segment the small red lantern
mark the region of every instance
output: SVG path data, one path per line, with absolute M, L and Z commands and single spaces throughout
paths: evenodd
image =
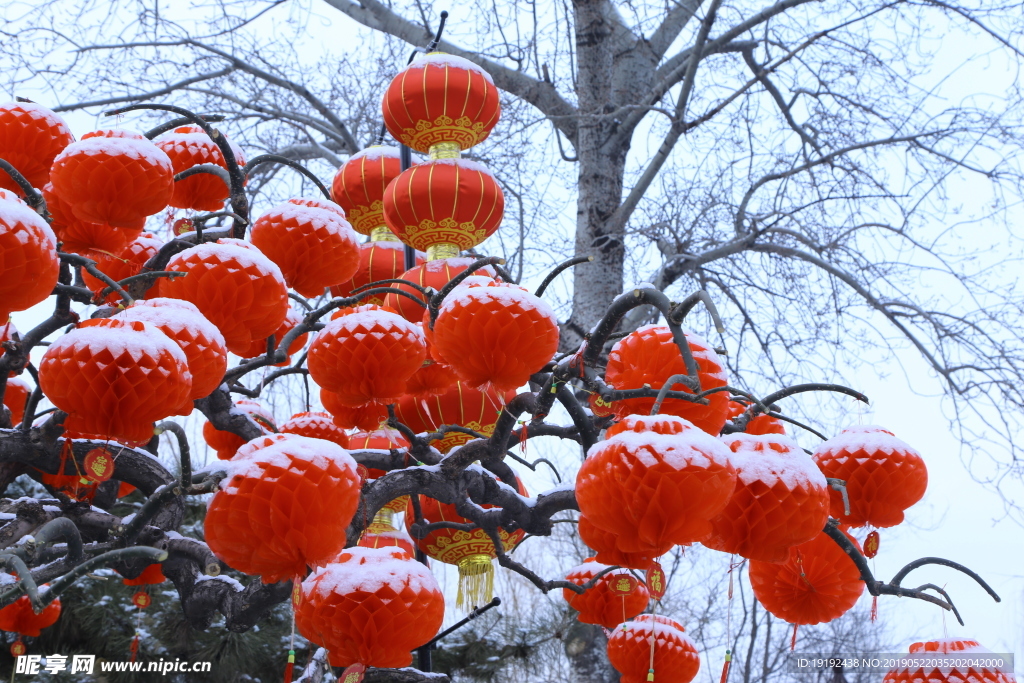
M 53 189 L 50 183 L 42 188 L 42 193 L 51 217 L 51 226 L 61 244 L 62 252 L 75 253 L 97 260 L 121 254 L 133 240 L 137 239 L 142 233 L 141 228 L 133 229 L 115 228 L 105 224 L 82 221 L 72 213 L 70 207 Z
M 455 257 L 427 261 L 403 273 L 399 277 L 422 287 L 440 291 L 448 282 L 475 262 L 473 258 Z M 425 303 L 423 307 L 405 297 L 395 294 L 388 294 L 385 300 L 386 305 L 398 311 L 403 317 L 412 322 L 422 322 L 427 301 L 419 290 L 405 285 L 392 285 Z M 496 276 L 495 271 L 488 266 L 473 272 L 479 275 Z
M 515 390 L 526 384 L 531 376 L 551 360 L 558 347 L 559 334 L 557 318 L 547 303 L 517 285 L 495 283 L 489 286 L 460 285 L 447 296 L 440 308 L 433 330 L 433 344 L 445 362 L 450 365 L 467 385 L 479 388 L 491 385 L 500 391 Z
M 500 118 L 500 105 L 498 91 L 488 73 L 472 62 L 453 55 L 436 52 L 418 58 L 392 80 L 385 93 L 382 105 L 385 124 L 394 138 L 414 150 L 425 153 L 439 143 L 454 143 L 457 149 L 465 150 L 485 140 Z
M 1015 683 L 1016 679 L 1009 666 L 994 666 L 989 664 L 993 659 L 991 651 L 983 647 L 975 640 L 957 638 L 912 643 L 905 659 L 913 665 L 890 669 L 881 683 Z
M 810 625 L 832 621 L 853 607 L 864 590 L 865 585 L 854 562 L 835 541 L 824 532 L 820 532 L 812 541 L 790 548 L 788 560 L 783 563 L 764 562 L 753 559 L 749 565 L 749 577 L 754 594 L 765 609 L 777 617 L 793 624 Z M 856 540 L 843 530 L 844 534 L 857 546 Z
M 151 324 L 173 340 L 184 351 L 192 377 L 191 400 L 203 398 L 213 392 L 222 381 L 227 367 L 227 350 L 223 336 L 215 326 L 205 318 L 196 306 L 185 300 L 160 297 L 143 301 L 138 301 L 114 317 L 125 320 L 137 320 Z
M 845 480 L 851 514 L 845 515 L 841 492 L 831 491 L 831 515 L 845 524 L 856 527 L 867 525 L 883 528 L 897 525 L 904 520 L 904 511 L 922 498 L 927 488 L 928 474 L 924 461 L 914 449 L 894 436 L 892 432 L 877 426 L 857 426 L 847 428 L 839 435 L 819 445 L 812 456 L 826 477 Z
M 208 420 L 203 426 L 203 437 L 209 447 L 214 449 L 219 460 L 229 460 L 233 458 L 239 448 L 247 442 L 243 439 L 230 431 L 216 429 Z M 266 432 L 276 431 L 273 415 L 266 408 L 256 401 L 245 399 L 241 399 L 235 402 L 235 409 L 247 413 Z
M 363 150 L 352 155 L 339 169 L 334 177 L 331 190 L 332 198 L 344 209 L 353 228 L 360 234 L 372 236 L 381 235 L 381 229 L 386 230 L 383 214 L 383 202 L 384 192 L 389 183 L 401 173 L 400 149 L 378 145 Z M 422 159 L 413 154 L 412 164 L 421 163 Z
M 180 253 L 170 259 L 165 270 L 188 273 L 184 276 L 172 278 L 160 284 L 161 296 L 187 300 L 196 305 L 206 318 L 220 329 L 229 350 L 239 355 L 246 353 L 254 339 L 266 339 L 280 327 L 289 309 L 286 284 L 279 268 L 255 247 L 239 240 L 223 239 L 213 243 L 205 243 Z
M 683 626 L 677 621 L 661 615 L 643 614 L 619 628 L 609 637 L 607 650 L 609 661 L 622 674 L 621 683 L 645 683 L 651 681 L 662 683 L 687 683 L 695 678 L 700 668 L 700 659 L 694 643 L 685 635 Z
M 378 426 L 372 430 L 353 433 L 349 437 L 349 449 L 355 451 L 380 450 L 388 451 L 395 449 L 407 448 L 409 443 L 398 430 Z M 393 513 L 401 513 L 406 510 L 409 500 L 408 496 L 402 496 L 388 502 L 376 515 L 370 526 L 379 525 L 394 528 L 392 517 Z M 365 472 L 365 479 L 376 479 L 385 475 L 385 471 L 374 468 L 368 468 Z
M 330 290 L 333 297 L 351 297 L 355 290 L 373 282 L 401 278 L 405 270 L 404 245 L 388 232 L 390 240 L 370 241 L 359 246 L 359 264 L 352 278 L 338 285 L 332 286 Z M 387 294 L 377 294 L 360 299 L 363 304 L 384 305 Z M 416 264 L 422 264 L 425 259 L 421 252 L 416 252 Z M 396 287 L 392 282 L 381 287 Z M 409 301 L 410 306 L 422 309 Z
M 289 332 L 303 321 L 302 315 L 289 307 L 284 320 L 274 334 L 274 349 L 276 350 L 280 347 L 280 343 Z M 309 337 L 309 333 L 303 333 L 294 339 L 290 345 L 285 360 L 274 364 L 275 367 L 283 367 L 291 364 L 291 356 L 299 352 L 305 345 Z M 265 355 L 267 351 L 267 339 L 254 339 L 247 350 L 239 355 L 243 358 L 254 358 Z
M 333 667 L 346 667 L 356 663 L 383 668 L 402 668 L 412 662 L 411 651 L 429 641 L 441 626 L 444 614 L 444 598 L 436 581 L 427 568 L 398 548 L 375 548 L 357 547 L 344 550 L 335 562 L 313 572 L 302 584 L 301 598 L 295 609 L 296 627 L 304 637 L 328 650 L 330 663 Z
M 395 410 L 398 421 L 408 426 L 416 433 L 432 433 L 443 425 L 460 425 L 489 437 L 493 432 L 498 418 L 504 405 L 516 395 L 514 391 L 499 392 L 493 388 L 483 391 L 469 387 L 461 382 L 457 382 L 443 394 L 424 398 L 405 396 L 397 403 Z M 448 432 L 441 440 L 430 443 L 441 452 L 445 453 L 472 440 L 473 436 L 460 432 Z
M 381 525 L 377 525 L 372 523 L 361 536 L 357 544 L 361 547 L 374 548 L 384 548 L 395 547 L 405 552 L 412 558 L 415 554 L 415 546 L 411 537 L 404 531 L 400 531 L 392 527 L 385 528 Z
M 64 427 L 88 437 L 115 439 L 127 444 L 146 443 L 153 437 L 153 422 L 175 414 L 190 413 L 192 380 L 185 354 L 177 344 L 154 326 L 135 320 L 131 321 L 99 318 L 85 321 L 74 330 L 60 337 L 49 346 L 40 363 L 39 380 L 42 391 L 57 407 L 69 414 Z
M 122 130 L 99 130 L 84 134 L 81 140 L 70 144 L 54 160 L 50 175 L 54 190 L 69 205 L 72 213 L 82 221 L 104 224 L 119 228 L 139 229 L 143 227 L 146 217 L 157 213 L 166 207 L 174 191 L 172 162 L 165 153 L 140 134 Z
M 789 548 L 810 541 L 818 535 L 828 519 L 829 492 L 826 480 L 812 460 L 794 441 L 783 435 L 754 436 L 747 434 L 732 434 L 722 439 L 732 452 L 731 461 L 737 472 L 737 486 L 725 509 L 711 521 L 713 529 L 711 536 L 702 542 L 707 547 L 751 559 L 769 562 L 785 562 L 789 556 Z
M 51 294 L 59 276 L 59 262 L 57 258 L 57 239 L 53 231 L 41 217 L 20 201 L 0 200 L 0 319 L 7 323 L 10 312 L 26 310 L 46 299 Z
M 289 434 L 279 434 L 268 439 L 262 448 L 255 447 L 229 464 L 226 478 L 211 500 L 204 523 L 205 539 L 211 550 L 229 566 L 244 573 L 260 576 L 265 584 L 304 575 L 308 566 L 323 566 L 337 556 L 345 544 L 345 531 L 353 517 L 359 501 L 360 485 L 355 463 L 345 450 L 332 442 Z
M 606 381 L 616 389 L 636 389 L 648 384 L 655 390 L 660 389 L 669 377 L 678 374 L 686 374 L 686 366 L 679 349 L 675 343 L 670 329 L 666 326 L 648 325 L 638 329 L 617 342 L 610 353 L 606 373 Z M 709 405 L 703 405 L 680 399 L 665 399 L 659 412 L 683 417 L 713 436 L 718 436 L 727 419 L 729 399 L 726 391 L 707 395 Z M 687 341 L 698 367 L 698 376 L 702 391 L 727 385 L 727 380 L 723 363 L 710 345 L 697 335 L 686 332 Z M 655 397 L 627 399 L 615 402 L 615 410 L 620 417 L 630 413 L 649 414 L 655 402 Z M 679 392 L 694 393 L 681 384 L 672 388 Z
M 11 377 L 6 379 L 6 388 L 3 399 L 3 405 L 7 407 L 10 411 L 11 424 L 16 426 L 21 422 L 23 418 L 27 400 L 32 391 L 31 386 L 21 378 L 17 377 Z
M 40 105 L 28 102 L 12 102 L 0 105 L 0 157 L 12 164 L 34 188 L 40 188 L 49 182 L 50 169 L 54 159 L 65 147 L 74 142 L 74 137 L 64 120 L 56 113 Z M 23 194 L 21 187 L 4 171 L 0 170 L 0 188 L 11 190 L 19 195 Z
M 710 521 L 725 508 L 736 486 L 736 473 L 730 462 L 730 451 L 721 441 L 696 428 L 692 423 L 672 415 L 643 416 L 632 415 L 607 430 L 607 439 L 592 446 L 577 475 L 576 494 L 580 510 L 593 524 L 624 539 L 634 538 L 650 547 L 701 541 L 709 535 L 712 529 Z
M 757 416 L 748 421 L 744 433 L 751 435 L 786 434 L 785 427 L 781 420 L 760 412 Z M 749 406 L 731 399 L 729 403 L 728 420 L 734 420 L 739 417 L 747 410 Z
M 648 569 L 656 559 L 670 550 L 674 544 L 668 543 L 661 546 L 650 546 L 640 542 L 634 536 L 620 537 L 614 533 L 598 528 L 583 515 L 579 515 L 578 532 L 585 545 L 596 552 L 595 561 L 606 564 L 644 570 Z M 632 549 L 628 552 L 619 548 L 620 542 Z
M 96 267 L 115 281 L 120 281 L 132 276 L 140 274 L 144 265 L 157 254 L 163 243 L 157 239 L 150 233 L 143 233 L 132 241 L 122 250 L 113 255 L 102 254 L 96 260 Z M 82 274 L 83 281 L 88 288 L 97 295 L 109 286 L 106 283 L 94 277 L 83 269 Z M 120 295 L 115 291 L 111 291 L 104 301 L 109 304 L 114 305 L 120 304 L 122 300 Z M 154 295 L 157 289 L 151 288 L 149 292 Z M 120 234 L 128 234 L 121 229 Z
M 38 615 L 34 611 L 30 599 L 26 594 L 0 610 L 0 631 L 17 633 L 22 636 L 39 637 L 42 630 L 54 624 L 60 616 L 61 608 L 61 603 L 58 598 L 49 603 Z
M 323 412 L 299 412 L 281 425 L 279 431 L 283 433 L 297 434 L 297 435 L 328 440 L 343 448 L 348 448 L 349 442 L 348 437 L 344 430 L 335 424 L 331 415 Z
M 421 329 L 398 315 L 384 310 L 362 310 L 330 321 L 311 342 L 308 355 L 308 366 L 311 378 L 323 388 L 333 392 L 342 403 L 356 407 L 372 402 L 386 404 L 396 402 L 404 393 L 407 381 L 423 363 L 426 355 L 426 344 Z
M 634 578 L 625 570 L 615 570 L 602 575 L 594 585 L 581 594 L 568 589 L 563 589 L 563 596 L 570 606 L 579 612 L 577 618 L 581 623 L 598 624 L 610 629 L 644 611 L 649 601 L 649 594 L 645 585 L 640 583 L 629 594 L 621 594 L 611 589 L 614 583 L 625 577 Z M 592 580 L 595 575 L 609 567 L 590 558 L 583 564 L 569 570 L 566 576 L 566 580 L 577 585 L 582 585 Z
M 134 586 L 153 585 L 162 583 L 167 580 L 162 571 L 162 564 L 158 563 L 154 563 L 147 566 L 136 578 L 132 579 L 124 578 L 122 581 L 125 586 Z
M 166 153 L 171 161 L 175 175 L 195 166 L 206 164 L 212 164 L 226 169 L 226 163 L 219 147 L 200 127 L 191 125 L 176 128 L 155 141 L 156 146 Z M 219 211 L 223 209 L 224 203 L 230 196 L 230 187 L 218 176 L 206 173 L 199 173 L 175 182 L 173 193 L 168 205 L 178 208 L 205 211 Z M 241 150 L 232 144 L 232 151 L 238 164 L 243 166 L 246 160 Z
M 332 415 L 336 424 L 344 429 L 356 429 L 366 432 L 371 432 L 379 428 L 388 418 L 388 413 L 385 405 L 374 403 L 356 408 L 343 404 L 333 392 L 321 388 L 320 393 L 321 402 L 326 410 Z
M 253 224 L 250 239 L 257 247 L 279 266 L 289 286 L 305 297 L 321 296 L 327 287 L 340 284 L 353 276 L 359 264 L 359 247 L 355 232 L 339 211 L 333 211 L 286 201 L 272 208 L 259 217 Z
M 477 246 L 498 229 L 504 215 L 504 197 L 500 185 L 488 169 L 481 164 L 464 159 L 446 158 L 433 160 L 409 168 L 388 185 L 384 197 L 384 216 L 388 227 L 402 242 L 427 253 L 428 260 L 456 257 L 460 251 Z

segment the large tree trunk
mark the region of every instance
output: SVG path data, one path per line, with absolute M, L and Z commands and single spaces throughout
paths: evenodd
M 607 656 L 607 638 L 601 626 L 576 622 L 569 628 L 565 641 L 565 651 L 572 663 L 574 676 L 571 683 L 619 683 L 619 674 L 611 665 Z

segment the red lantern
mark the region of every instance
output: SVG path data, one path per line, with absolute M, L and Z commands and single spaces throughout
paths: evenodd
M 486 436 L 492 435 L 503 406 L 515 396 L 515 391 L 498 392 L 495 388 L 482 391 L 470 387 L 458 381 L 446 393 L 423 399 L 405 395 L 395 407 L 397 419 L 418 434 L 437 431 L 442 425 L 457 425 L 471 429 Z M 442 453 L 447 453 L 453 448 L 464 444 L 473 439 L 471 435 L 459 432 L 449 432 L 441 440 L 430 443 Z
M 436 52 L 418 58 L 392 80 L 385 93 L 382 105 L 385 124 L 395 139 L 416 151 L 424 152 L 441 143 L 454 143 L 455 148 L 465 150 L 485 140 L 501 116 L 498 92 L 489 74 L 473 62 L 453 55 Z
M 686 373 L 685 363 L 668 326 L 647 325 L 638 329 L 617 342 L 610 353 L 606 373 L 606 381 L 616 389 L 636 389 L 648 384 L 655 390 L 660 389 L 670 376 Z M 717 436 L 727 420 L 729 399 L 726 391 L 708 395 L 709 405 L 703 405 L 679 399 L 665 399 L 659 412 L 683 417 L 710 434 Z M 723 364 L 711 346 L 697 335 L 686 332 L 686 338 L 698 367 L 698 376 L 702 391 L 727 385 L 727 381 Z M 621 417 L 627 414 L 649 414 L 655 402 L 655 397 L 629 399 L 615 402 L 616 413 Z M 694 393 L 682 385 L 677 385 L 673 390 Z
M 748 421 L 744 433 L 751 435 L 786 434 L 784 424 L 779 419 L 760 412 L 757 416 Z M 734 420 L 742 415 L 748 409 L 748 405 L 732 400 L 729 403 L 728 420 Z
M 247 442 L 232 432 L 215 428 L 208 420 L 203 426 L 203 437 L 209 447 L 214 449 L 218 458 L 222 460 L 232 460 L 239 448 Z M 273 416 L 266 408 L 256 401 L 242 399 L 235 402 L 235 409 L 246 413 L 265 431 L 275 431 Z
M 21 422 L 23 418 L 27 400 L 32 391 L 31 386 L 21 378 L 17 377 L 11 377 L 6 380 L 6 388 L 3 399 L 3 405 L 7 407 L 10 411 L 12 425 L 17 425 Z
M 162 583 L 167 580 L 162 571 L 162 564 L 158 563 L 154 563 L 147 566 L 136 578 L 132 579 L 124 578 L 122 581 L 125 586 L 132 586 L 153 585 Z
M 356 407 L 372 402 L 386 404 L 396 402 L 405 391 L 406 382 L 422 364 L 426 354 L 426 345 L 421 329 L 398 315 L 384 310 L 365 310 L 345 315 L 329 322 L 314 339 L 309 348 L 308 367 L 312 379 L 320 386 L 335 393 L 340 402 Z
M 0 320 L 6 323 L 11 312 L 26 310 L 46 299 L 53 291 L 59 275 L 59 263 L 56 253 L 57 239 L 52 230 L 41 217 L 20 201 L 0 200 Z
M 444 614 L 444 598 L 438 585 L 428 569 L 398 548 L 348 548 L 331 564 L 314 572 L 302 584 L 301 599 L 295 607 L 295 625 L 304 637 L 328 650 L 330 663 L 333 667 L 346 667 L 358 662 L 369 667 L 396 668 L 408 666 L 412 660 L 411 651 L 429 641 L 441 626 Z
M 422 365 L 409 380 L 406 389 L 407 395 L 416 399 L 424 399 L 445 394 L 458 382 L 458 377 L 454 370 L 446 364 L 427 358 Z M 433 347 L 428 343 L 428 355 Z
M 497 555 L 492 541 L 485 531 L 477 527 L 470 531 L 450 529 L 439 529 L 432 531 L 423 539 L 416 539 L 416 543 L 422 552 L 439 561 L 457 566 L 459 574 L 459 587 L 456 605 L 463 610 L 489 602 L 493 592 L 494 566 L 492 561 Z M 454 504 L 446 504 L 425 496 L 420 496 L 420 507 L 425 523 L 443 522 L 470 523 L 467 519 L 457 514 Z M 503 548 L 506 553 L 514 549 L 526 534 L 521 528 L 511 532 L 499 527 L 498 534 Z M 406 529 L 410 528 L 415 521 L 414 507 L 410 506 L 406 510 Z M 520 496 L 528 495 L 522 483 L 517 480 Z M 492 508 L 494 505 L 484 504 L 482 508 Z
M 401 278 L 405 270 L 404 245 L 391 235 L 393 241 L 370 241 L 359 246 L 359 263 L 355 273 L 349 280 L 339 285 L 332 286 L 330 290 L 333 297 L 348 297 L 353 295 L 354 290 L 376 281 Z M 385 305 L 386 293 L 361 298 L 363 304 Z M 422 252 L 416 252 L 416 264 L 422 264 L 425 260 Z M 394 287 L 397 285 L 389 283 L 381 287 Z M 423 310 L 422 308 L 409 301 L 410 305 Z
M 359 247 L 355 233 L 345 219 L 338 213 L 315 207 L 286 202 L 273 207 L 253 223 L 250 240 L 279 266 L 289 286 L 305 297 L 315 297 L 323 294 L 327 287 L 340 284 L 353 276 L 359 264 Z
M 457 257 L 429 261 L 421 265 L 416 266 L 402 274 L 400 278 L 409 281 L 422 287 L 440 291 L 448 282 L 475 262 L 474 258 Z M 385 300 L 386 305 L 398 311 L 403 317 L 412 322 L 419 322 L 423 319 L 425 308 L 402 296 L 395 294 L 388 294 Z M 403 285 L 393 285 L 427 304 L 426 300 L 419 290 Z M 496 276 L 495 271 L 488 266 L 473 272 L 481 275 Z
M 118 282 L 132 276 L 140 274 L 144 265 L 157 253 L 163 244 L 150 233 L 143 233 L 114 255 L 101 254 L 96 260 L 96 267 L 112 279 Z M 85 285 L 97 295 L 109 286 L 93 276 L 83 269 L 82 275 Z M 109 304 L 114 305 L 121 303 L 122 299 L 118 293 L 111 291 L 104 301 Z M 127 231 L 110 229 L 114 232 L 126 235 Z M 155 288 L 151 288 L 149 292 L 156 294 Z
M 360 485 L 355 463 L 344 449 L 328 441 L 287 434 L 275 435 L 263 448 L 255 448 L 228 464 L 227 477 L 210 502 L 204 525 L 206 542 L 214 553 L 232 568 L 250 575 L 260 575 L 265 584 L 304 575 L 308 566 L 323 566 L 339 553 L 345 544 L 345 532 L 359 503 Z
M 892 432 L 877 426 L 858 426 L 846 428 L 840 435 L 819 445 L 814 452 L 814 460 L 826 477 L 845 480 L 851 514 L 845 515 L 841 492 L 831 491 L 831 515 L 842 522 L 855 527 L 869 525 L 881 528 L 895 526 L 904 520 L 904 511 L 922 498 L 927 487 L 928 476 L 925 462 L 914 449 L 894 436 Z
M 303 316 L 290 307 L 287 310 L 285 319 L 274 333 L 274 350 L 280 348 L 280 343 L 289 332 L 303 321 Z M 277 368 L 291 364 L 291 356 L 299 352 L 305 345 L 308 338 L 308 333 L 304 333 L 295 338 L 289 347 L 285 360 L 274 364 Z M 243 358 L 255 358 L 267 354 L 267 339 L 254 339 L 247 350 L 239 355 Z
M 297 434 L 297 435 L 328 440 L 344 448 L 348 448 L 348 437 L 344 430 L 335 424 L 330 414 L 322 412 L 299 412 L 281 425 L 279 431 L 283 433 Z
M 400 549 L 411 557 L 415 556 L 415 548 L 413 540 L 406 532 L 397 530 L 393 528 L 374 530 L 372 525 L 362 534 L 357 544 L 361 547 L 374 548 L 388 548 L 392 547 Z
M 542 300 L 516 285 L 495 283 L 491 286 L 460 285 L 448 295 L 442 304 L 433 329 L 433 343 L 440 355 L 468 385 L 476 387 L 493 386 L 501 391 L 515 390 L 527 383 L 530 377 L 550 361 L 557 349 L 559 336 L 557 319 L 552 309 Z
M 369 432 L 380 428 L 383 423 L 388 419 L 388 413 L 385 405 L 375 403 L 355 408 L 342 404 L 335 393 L 321 389 L 320 394 L 321 402 L 326 410 L 333 416 L 335 423 L 344 429 L 356 429 Z
M 30 637 L 39 637 L 42 630 L 54 624 L 60 616 L 61 608 L 61 603 L 58 598 L 49 603 L 38 615 L 34 611 L 29 598 L 26 594 L 0 610 L 0 630 Z
M 139 229 L 143 227 L 146 217 L 159 212 L 167 206 L 174 189 L 172 164 L 167 155 L 149 140 L 137 133 L 120 130 L 100 130 L 84 134 L 80 141 L 70 144 L 55 158 L 51 171 L 51 182 L 55 191 L 70 208 L 75 217 L 83 221 L 104 224 L 119 228 Z
M 68 126 L 60 116 L 47 108 L 28 102 L 13 102 L 0 105 L 0 157 L 12 164 L 34 188 L 41 188 L 49 181 L 50 169 L 54 159 L 65 147 L 74 142 L 74 138 Z M 5 171 L 0 170 L 0 186 L 21 195 L 23 191 Z
M 384 216 L 388 227 L 402 242 L 427 253 L 428 260 L 456 257 L 460 251 L 477 246 L 498 229 L 504 214 L 504 196 L 499 184 L 489 170 L 481 164 L 464 159 L 445 158 L 433 160 L 409 168 L 388 185 L 384 197 Z
M 910 666 L 891 669 L 881 683 L 1015 683 L 1016 679 L 1009 666 L 988 666 L 985 660 L 993 661 L 992 653 L 973 639 L 942 639 L 925 642 L 916 642 L 911 645 L 906 660 L 914 663 Z
M 751 559 L 769 562 L 785 562 L 789 556 L 789 548 L 810 541 L 818 535 L 828 519 L 829 493 L 827 482 L 812 460 L 794 441 L 783 435 L 754 436 L 747 434 L 732 434 L 722 439 L 733 452 L 731 461 L 737 472 L 737 486 L 726 508 L 711 521 L 713 529 L 711 536 L 702 542 L 707 547 Z
M 640 542 L 634 537 L 620 537 L 613 533 L 599 528 L 592 523 L 584 515 L 580 515 L 578 523 L 578 532 L 585 545 L 596 552 L 595 561 L 605 564 L 645 570 L 649 568 L 653 562 L 671 549 L 674 544 L 668 542 L 662 546 L 650 546 Z M 634 549 L 628 552 L 619 548 L 620 543 Z
M 0 360 L 7 353 L 2 344 L 4 342 L 14 341 L 16 336 L 20 338 L 19 333 L 15 325 L 9 319 L 5 319 L 4 323 L 0 325 Z M 15 373 L 12 371 L 8 373 L 8 377 L 14 377 Z
M 138 301 L 114 317 L 125 320 L 137 320 L 151 324 L 173 340 L 185 354 L 192 377 L 192 388 L 189 396 L 190 400 L 204 398 L 214 391 L 222 381 L 227 367 L 227 351 L 223 337 L 217 328 L 205 318 L 196 306 L 185 300 L 160 297 L 143 301 Z
M 633 538 L 651 548 L 704 540 L 711 531 L 710 521 L 725 508 L 736 486 L 736 473 L 730 462 L 730 450 L 720 441 L 696 428 L 686 420 L 670 415 L 644 416 L 632 415 L 607 430 L 607 439 L 592 446 L 577 476 L 576 494 L 581 512 L 596 526 L 618 535 L 622 543 Z
M 378 145 L 363 150 L 352 155 L 339 169 L 334 177 L 331 190 L 332 198 L 344 209 L 353 228 L 360 234 L 373 236 L 375 232 L 386 228 L 383 213 L 383 196 L 387 185 L 401 173 L 400 149 Z M 422 159 L 413 155 L 412 164 L 421 163 Z
M 643 614 L 617 629 L 609 639 L 607 652 L 610 663 L 622 674 L 621 683 L 645 683 L 650 680 L 665 683 L 687 683 L 695 678 L 700 668 L 700 659 L 695 646 L 685 634 L 683 626 L 677 621 L 660 615 Z
M 610 629 L 644 611 L 648 603 L 650 593 L 642 582 L 630 594 L 621 594 L 612 590 L 612 583 L 624 576 L 631 576 L 627 570 L 615 570 L 605 574 L 590 588 L 582 594 L 563 588 L 563 597 L 573 609 L 578 611 L 577 619 L 583 623 L 598 624 Z M 592 580 L 595 575 L 609 567 L 590 558 L 581 565 L 570 569 L 566 576 L 566 580 L 577 585 L 582 585 Z
M 397 430 L 378 426 L 372 430 L 353 433 L 349 437 L 349 449 L 355 451 L 380 450 L 387 451 L 398 449 L 407 448 L 410 444 Z M 408 496 L 402 496 L 388 502 L 378 513 L 371 525 L 382 524 L 393 529 L 392 513 L 400 513 L 406 510 L 409 500 Z M 385 471 L 374 468 L 368 468 L 365 475 L 367 479 L 376 479 L 385 475 Z M 384 420 L 388 419 L 385 413 Z
M 168 279 L 160 285 L 161 296 L 187 300 L 196 305 L 206 318 L 216 325 L 224 336 L 229 350 L 240 355 L 246 353 L 255 339 L 265 339 L 276 331 L 285 319 L 289 307 L 286 284 L 279 268 L 255 247 L 239 240 L 223 239 L 213 243 L 207 243 L 191 248 L 172 257 L 166 267 L 167 271 L 186 272 L 185 276 Z
M 754 560 L 749 563 L 749 576 L 754 594 L 768 612 L 792 624 L 810 625 L 832 621 L 846 612 L 857 602 L 865 586 L 853 561 L 836 542 L 821 531 L 812 541 L 790 548 L 788 560 L 781 564 Z M 853 543 L 859 546 L 852 537 L 846 534 Z
M 142 233 L 141 228 L 133 229 L 115 228 L 105 224 L 82 221 L 71 212 L 70 206 L 61 199 L 53 189 L 50 183 L 42 188 L 42 193 L 51 217 L 51 226 L 61 244 L 62 252 L 75 253 L 97 260 L 121 254 L 133 240 L 137 239 Z
M 177 344 L 155 327 L 142 322 L 100 318 L 85 321 L 76 329 L 60 337 L 48 347 L 39 367 L 39 380 L 42 391 L 57 407 L 69 414 L 65 422 L 66 428 L 88 437 L 117 440 L 127 444 L 146 443 L 153 437 L 153 422 L 175 414 L 188 414 L 192 407 L 190 397 L 192 381 L 185 354 Z
M 227 169 L 226 163 L 219 147 L 199 126 L 190 126 L 177 127 L 171 132 L 160 137 L 155 143 L 170 159 L 175 175 L 195 166 L 206 164 L 211 164 Z M 170 206 L 183 209 L 191 209 L 203 211 L 219 211 L 223 209 L 224 203 L 230 196 L 230 187 L 218 176 L 206 173 L 198 173 L 174 183 L 173 195 L 169 201 Z M 232 150 L 238 165 L 244 165 L 245 159 L 242 151 L 232 144 Z

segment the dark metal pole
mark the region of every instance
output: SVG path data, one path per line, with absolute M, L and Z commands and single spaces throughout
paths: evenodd
M 416 251 L 410 246 L 405 244 L 404 251 L 404 264 L 406 272 L 411 269 L 416 265 Z M 400 147 L 400 167 L 402 172 L 411 167 L 411 149 L 403 144 Z

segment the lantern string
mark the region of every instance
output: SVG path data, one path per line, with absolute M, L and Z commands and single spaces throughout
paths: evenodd
M 291 630 L 288 657 L 284 674 L 284 683 L 292 683 L 293 674 L 295 659 L 295 611 L 296 607 L 295 602 L 293 598 L 291 608 Z M 293 596 L 298 587 L 298 580 L 296 577 L 293 581 Z
M 655 670 L 654 666 L 655 646 L 655 634 L 657 622 L 655 616 L 658 601 L 654 600 L 651 605 L 651 625 L 650 648 L 650 658 L 649 671 L 647 677 L 647 681 L 651 682 L 655 681 Z
M 728 572 L 729 580 L 727 596 L 727 637 L 725 657 L 721 676 L 720 683 L 726 683 L 731 663 L 731 651 L 730 646 L 732 641 L 731 630 L 732 602 L 734 594 L 734 570 L 740 566 L 742 566 L 742 562 L 738 563 L 735 562 L 735 554 L 731 555 Z

